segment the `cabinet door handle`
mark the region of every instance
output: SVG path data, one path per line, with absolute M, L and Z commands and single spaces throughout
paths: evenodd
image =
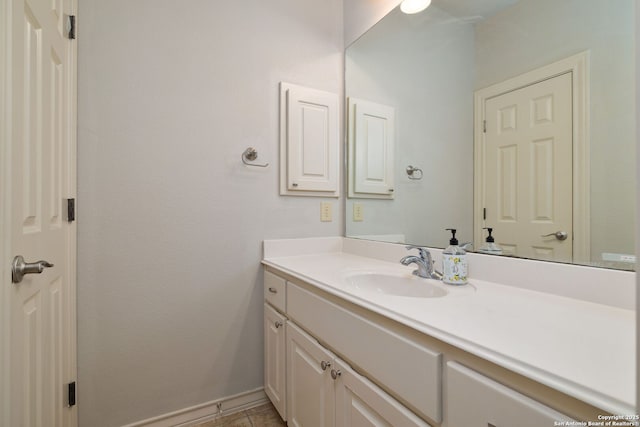
M 331 366 L 331 362 L 329 361 L 321 361 L 320 365 L 322 370 L 324 371 L 329 367 Z
M 339 370 L 332 369 L 331 371 L 331 375 L 332 379 L 336 380 L 337 378 L 341 376 L 341 371 Z
M 268 291 L 274 294 L 277 294 L 277 289 L 272 287 L 270 287 L 269 286 Z
M 284 325 L 283 324 L 281 321 L 276 321 L 275 323 L 275 327 L 278 328 Z

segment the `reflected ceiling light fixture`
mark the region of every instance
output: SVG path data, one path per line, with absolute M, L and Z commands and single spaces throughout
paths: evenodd
M 407 14 L 413 14 L 418 13 L 424 10 L 431 4 L 431 0 L 403 0 L 400 6 L 401 11 Z

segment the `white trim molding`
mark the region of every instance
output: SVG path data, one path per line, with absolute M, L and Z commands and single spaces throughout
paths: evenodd
M 127 425 L 122 427 L 187 427 L 206 422 L 219 417 L 235 413 L 267 403 L 268 400 L 263 387 L 246 392 L 223 398 L 175 411 Z
M 474 242 L 482 242 L 482 227 L 483 189 L 484 141 L 483 123 L 485 119 L 485 102 L 490 98 L 567 73 L 572 73 L 573 136 L 573 263 L 586 264 L 590 263 L 590 157 L 589 92 L 589 50 L 580 53 L 477 91 L 474 96 Z
M 12 92 L 12 48 L 11 43 L 13 1 L 3 1 L 0 5 L 0 273 L 0 372 L 0 425 L 7 426 L 11 424 L 10 392 L 11 392 L 9 359 L 10 349 L 9 341 L 10 337 L 10 293 L 11 287 L 8 258 L 11 251 L 10 222 L 11 178 L 10 169 L 11 155 L 10 149 L 12 120 L 11 116 Z

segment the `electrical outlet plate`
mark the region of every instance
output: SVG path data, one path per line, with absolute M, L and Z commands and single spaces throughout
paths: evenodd
M 320 218 L 322 222 L 331 222 L 332 220 L 332 206 L 331 202 L 321 202 L 321 218 Z
M 353 221 L 355 222 L 359 222 L 363 221 L 363 207 L 361 203 L 354 203 L 353 206 Z

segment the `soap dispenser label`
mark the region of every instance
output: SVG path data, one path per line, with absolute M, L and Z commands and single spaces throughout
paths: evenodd
M 443 282 L 450 284 L 461 285 L 467 283 L 467 268 L 466 255 L 447 254 L 443 254 Z

